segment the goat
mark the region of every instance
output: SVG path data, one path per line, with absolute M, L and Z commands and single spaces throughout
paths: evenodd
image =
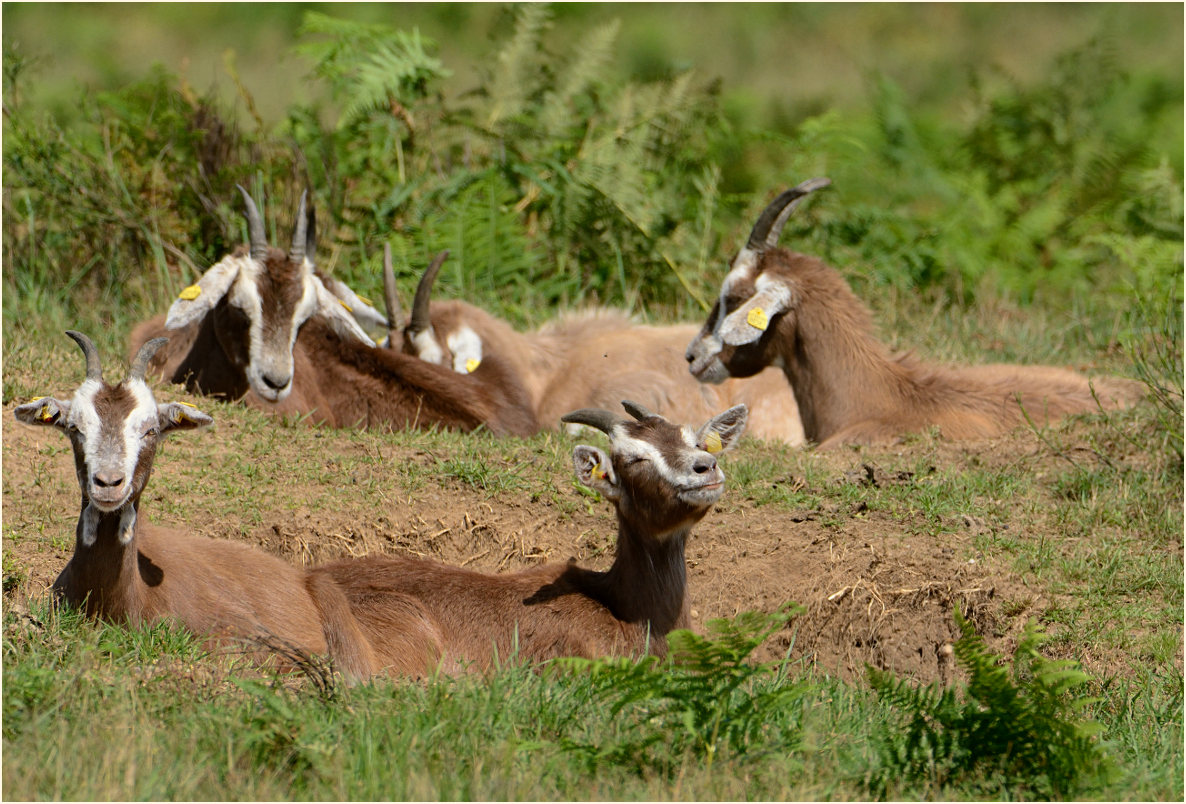
M 1026 416 L 1043 423 L 1066 415 L 1133 404 L 1144 392 L 1137 381 L 1106 377 L 1092 379 L 1055 367 L 1001 365 L 933 366 L 908 355 L 893 355 L 872 333 L 872 316 L 837 272 L 818 259 L 776 247 L 781 230 L 796 205 L 811 192 L 831 183 L 825 178 L 811 179 L 782 193 L 761 213 L 745 245 L 734 259 L 707 320 L 685 351 L 691 374 L 704 383 L 720 383 L 730 377 L 749 377 L 771 366 L 781 368 L 795 393 L 807 439 L 825 450 L 845 443 L 880 444 L 935 425 L 945 437 L 958 440 L 993 437 L 1021 424 Z
M 61 429 L 71 441 L 82 499 L 73 555 L 52 586 L 55 598 L 95 617 L 134 625 L 172 619 L 212 642 L 247 640 L 309 654 L 328 653 L 350 682 L 364 679 L 383 669 L 396 673 L 417 672 L 423 664 L 417 657 L 436 649 L 436 636 L 411 605 L 400 608 L 400 600 L 389 600 L 389 618 L 399 614 L 400 628 L 373 643 L 365 636 L 341 589 L 325 571 L 300 569 L 251 546 L 153 526 L 141 511 L 141 502 L 160 440 L 170 433 L 210 425 L 211 417 L 185 403 L 158 404 L 143 377 L 149 361 L 165 339 L 151 339 L 136 353 L 126 379 L 113 387 L 104 381 L 98 351 L 84 334 L 68 331 L 86 356 L 86 378 L 70 400 L 42 397 L 14 408 L 18 422 Z
M 699 430 L 678 426 L 634 403 L 622 402 L 633 421 L 603 410 L 583 409 L 565 415 L 564 422 L 591 425 L 611 437 L 612 458 L 594 446 L 576 445 L 572 458 L 579 481 L 603 494 L 616 508 L 618 524 L 617 556 L 604 573 L 582 568 L 572 560 L 494 576 L 412 557 L 366 557 L 322 566 L 344 592 L 365 631 L 372 622 L 378 634 L 383 628 L 383 613 L 391 596 L 416 600 L 425 618 L 437 627 L 443 650 L 435 658 L 447 672 L 469 666 L 482 669 L 513 656 L 532 662 L 557 657 L 652 653 L 665 654 L 667 632 L 689 626 L 686 586 L 685 545 L 691 529 L 722 495 L 724 477 L 714 456 L 734 445 L 744 432 L 748 410 L 740 405 L 710 418 Z
M 245 203 L 251 243 L 209 268 L 196 283 L 184 289 L 164 318 L 157 317 L 139 325 L 132 333 L 132 353 L 153 337 L 172 335 L 169 346 L 154 356 L 150 370 L 197 393 L 232 399 L 246 398 L 247 404 L 275 413 L 311 414 L 311 421 L 328 425 L 399 428 L 434 425 L 470 430 L 484 425 L 497 434 L 529 435 L 539 430 L 515 377 L 500 360 L 466 377 L 385 349 L 378 349 L 350 312 L 369 323 L 386 322 L 342 283 L 324 278 L 313 269 L 314 230 L 302 196 L 290 252 L 268 247 L 261 217 L 252 198 L 240 187 Z
M 524 387 L 538 422 L 557 422 L 565 411 L 586 407 L 606 408 L 621 398 L 635 398 L 657 412 L 676 421 L 693 421 L 728 407 L 744 404 L 749 408 L 749 434 L 798 446 L 805 440 L 794 395 L 775 368 L 746 380 L 730 380 L 718 386 L 703 386 L 682 370 L 681 351 L 697 329 L 695 325 L 648 326 L 636 324 L 623 312 L 603 308 L 562 316 L 533 332 L 520 333 L 504 321 L 471 304 L 457 300 L 429 303 L 431 288 L 447 252 L 440 253 L 420 278 L 407 324 L 401 320 L 388 247 L 385 252 L 384 273 L 389 325 L 388 345 L 460 373 L 474 371 L 494 357 L 502 358 Z

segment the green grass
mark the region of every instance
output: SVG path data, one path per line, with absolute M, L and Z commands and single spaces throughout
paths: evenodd
M 730 706 L 759 706 L 761 739 L 730 743 L 706 761 L 699 743 L 671 739 L 694 690 L 663 671 L 649 680 L 645 669 L 607 678 L 578 669 L 542 675 L 512 664 L 483 678 L 441 679 L 420 684 L 379 682 L 322 696 L 307 682 L 269 677 L 228 660 L 207 660 L 193 638 L 164 626 L 136 630 L 93 624 L 76 615 L 36 608 L 28 616 L 6 611 L 4 622 L 5 797 L 175 800 L 212 798 L 405 799 L 858 798 L 869 795 L 866 783 L 882 764 L 872 744 L 895 733 L 896 711 L 867 691 L 793 667 L 751 668 Z M 1092 682 L 1093 702 L 1080 715 L 1103 725 L 1098 750 L 1106 752 L 1121 770 L 1109 784 L 1094 793 L 1102 798 L 1171 798 L 1180 793 L 1182 693 L 1180 675 L 1149 671 L 1135 678 Z M 883 791 L 891 798 L 942 797 L 967 794 L 961 786 L 902 778 Z M 725 703 L 716 684 L 736 685 L 724 675 L 703 687 L 708 714 Z M 605 694 L 632 696 L 627 708 L 606 705 Z M 703 659 L 708 672 L 723 672 L 720 656 Z M 997 795 L 1009 790 L 1008 776 L 997 779 Z M 640 744 L 645 753 L 612 750 Z

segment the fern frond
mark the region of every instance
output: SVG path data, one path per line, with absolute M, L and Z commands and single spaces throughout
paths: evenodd
M 527 3 L 516 6 L 514 32 L 504 48 L 496 56 L 496 69 L 489 83 L 489 110 L 485 125 L 493 131 L 502 121 L 519 116 L 528 99 L 536 95 L 542 85 L 545 67 L 542 37 L 551 20 L 551 9 L 546 3 Z
M 620 28 L 620 21 L 615 19 L 591 32 L 578 49 L 576 56 L 559 74 L 555 88 L 547 92 L 542 100 L 539 121 L 541 132 L 548 138 L 560 138 L 577 122 L 583 121 L 584 116 L 579 108 L 584 96 L 598 83 L 602 76 L 602 71 L 611 58 Z

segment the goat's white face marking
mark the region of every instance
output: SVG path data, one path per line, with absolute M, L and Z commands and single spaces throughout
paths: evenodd
M 249 322 L 248 364 L 246 368 L 247 379 L 254 391 L 267 401 L 280 402 L 291 393 L 294 368 L 293 349 L 299 329 L 317 310 L 317 292 L 311 272 L 305 268 L 300 271 L 301 295 L 293 311 L 291 319 L 285 322 L 265 322 L 260 283 L 264 267 L 254 260 L 249 260 L 240 271 L 230 291 L 229 302 L 244 312 Z
M 716 314 L 711 330 L 705 328 L 693 338 L 686 352 L 690 372 L 702 383 L 720 384 L 731 376 L 719 358 L 725 343 L 721 332 L 728 308 L 727 299 L 737 285 L 753 281 L 753 275 L 758 265 L 758 253 L 748 248 L 743 248 L 735 258 L 729 272 L 723 280 L 715 310 Z
M 464 325 L 447 337 L 447 345 L 453 356 L 453 371 L 460 373 L 469 373 L 476 369 L 483 357 L 481 337 L 469 326 Z
M 76 430 L 81 439 L 86 475 L 80 480 L 92 505 L 100 512 L 114 511 L 125 505 L 135 493 L 135 477 L 144 437 L 150 433 L 155 433 L 159 425 L 156 402 L 143 380 L 126 381 L 123 386 L 131 395 L 132 407 L 120 421 L 104 421 L 96 407 L 96 396 L 102 387 L 96 380 L 87 380 L 80 387 L 73 398 L 67 423 L 68 430 Z
M 640 461 L 648 461 L 665 483 L 672 488 L 681 502 L 694 505 L 711 505 L 721 496 L 725 477 L 712 455 L 698 445 L 696 432 L 686 426 L 681 427 L 682 447 L 678 452 L 678 465 L 673 465 L 656 445 L 646 440 L 627 435 L 625 426 L 619 425 L 614 428 L 612 440 L 615 455 L 625 467 Z M 703 468 L 710 465 L 710 469 Z

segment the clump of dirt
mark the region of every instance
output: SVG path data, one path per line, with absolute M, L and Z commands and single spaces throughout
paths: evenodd
M 689 589 L 694 628 L 702 631 L 705 621 L 749 610 L 771 611 L 792 599 L 807 610 L 763 646 L 758 659 L 775 660 L 785 655 L 847 678 L 862 676 L 866 663 L 925 681 L 951 677 L 950 644 L 956 635 L 952 611 L 958 606 L 990 639 L 1013 630 L 1001 613 L 1001 595 L 1016 601 L 1020 587 L 1014 577 L 977 559 L 971 540 L 985 524 L 967 516 L 941 538 L 915 533 L 908 520 L 857 503 L 817 510 L 792 510 L 728 496 L 696 529 L 688 547 Z M 489 572 L 505 572 L 572 557 L 596 569 L 610 565 L 616 524 L 609 504 L 580 495 L 567 476 L 540 468 L 540 484 L 552 483 L 557 493 L 534 500 L 529 492 L 486 495 L 457 481 L 393 491 L 393 504 L 378 506 L 372 496 L 350 494 L 325 483 L 293 477 L 264 478 L 268 495 L 250 502 L 259 512 L 215 516 L 203 511 L 203 497 L 195 494 L 185 511 L 184 527 L 210 537 L 242 539 L 303 565 L 375 553 L 412 554 Z M 13 424 L 9 406 L 3 433 L 6 603 L 44 593 L 71 555 L 79 501 L 72 459 L 60 433 Z M 248 426 L 217 429 L 158 460 L 157 473 L 167 473 L 193 449 L 216 467 L 256 436 Z M 911 471 L 881 469 L 874 455 L 818 457 L 835 471 L 836 482 L 862 487 L 910 482 Z M 928 442 L 923 446 L 938 473 L 969 460 L 972 448 Z M 278 466 L 307 459 L 308 438 L 276 441 Z M 316 450 L 350 454 L 352 436 L 325 431 Z M 995 454 L 981 445 L 978 460 L 1016 460 L 1020 444 L 1015 440 Z M 152 513 L 166 501 L 147 495 L 142 510 L 158 524 L 176 526 L 182 522 Z M 413 460 L 413 450 L 382 443 L 387 461 Z M 8 584 L 9 566 L 24 575 Z

